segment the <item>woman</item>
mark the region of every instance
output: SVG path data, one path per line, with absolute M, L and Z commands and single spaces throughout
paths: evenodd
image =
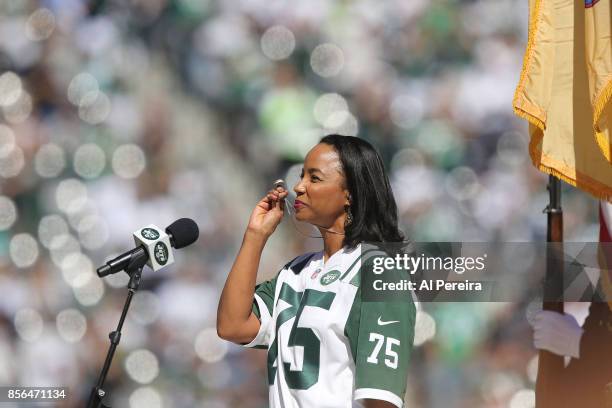
M 283 200 L 288 194 L 281 188 L 269 191 L 252 212 L 242 245 L 225 284 L 219 303 L 217 318 L 217 332 L 220 337 L 245 346 L 268 349 L 268 379 L 271 407 L 350 407 L 359 399 L 366 408 L 401 407 L 405 391 L 408 361 L 414 337 L 415 307 L 409 295 L 403 302 L 363 302 L 362 297 L 360 271 L 362 242 L 400 242 L 403 237 L 397 226 L 397 209 L 381 158 L 370 144 L 356 137 L 330 135 L 323 138 L 306 156 L 299 182 L 294 186 L 296 219 L 316 225 L 323 238 L 323 251 L 301 255 L 290 262 L 271 280 L 255 285 L 260 257 L 266 242 L 283 217 Z

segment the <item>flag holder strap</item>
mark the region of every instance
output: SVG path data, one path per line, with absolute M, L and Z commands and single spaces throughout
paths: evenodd
M 131 277 L 127 286 L 128 293 L 118 325 L 116 330 L 109 333 L 109 338 L 111 343 L 102 369 L 96 386 L 92 389 L 88 403 L 86 408 L 112 408 L 104 403 L 103 399 L 107 394 L 103 387 L 116 349 L 121 339 L 121 331 L 133 296 L 138 289 L 140 282 L 143 268 L 147 260 L 146 252 L 142 252 L 133 256 L 128 266 L 124 271 Z
M 561 208 L 553 208 L 549 205 L 548 205 L 543 209 L 542 213 L 549 213 L 553 214 L 557 213 L 561 214 L 563 212 Z

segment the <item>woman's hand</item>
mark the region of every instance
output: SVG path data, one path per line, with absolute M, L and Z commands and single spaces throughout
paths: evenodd
M 270 190 L 264 198 L 258 202 L 250 217 L 247 229 L 248 232 L 252 232 L 267 238 L 274 232 L 277 226 L 282 220 L 284 209 L 284 198 L 287 196 L 288 192 L 281 187 L 277 187 L 275 190 Z

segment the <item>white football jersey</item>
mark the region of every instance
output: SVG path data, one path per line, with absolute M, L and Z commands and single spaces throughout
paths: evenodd
M 256 286 L 253 308 L 261 323 L 258 334 L 246 347 L 266 348 L 268 352 L 268 377 L 270 408 L 352 408 L 354 401 L 362 399 L 376 399 L 390 402 L 401 408 L 406 388 L 408 363 L 413 343 L 416 309 L 411 297 L 402 302 L 366 302 L 361 299 L 361 259 L 368 259 L 369 253 L 381 251 L 363 250 L 359 245 L 351 250 L 343 248 L 323 263 L 323 252 L 304 254 L 291 261 L 272 279 Z

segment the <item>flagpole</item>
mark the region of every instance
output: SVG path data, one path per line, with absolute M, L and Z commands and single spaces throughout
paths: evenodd
M 561 184 L 559 179 L 550 174 L 547 188 L 549 192 L 549 204 L 544 210 L 547 214 L 547 243 L 562 243 L 557 245 L 547 244 L 546 263 L 546 274 L 543 298 L 543 310 L 553 311 L 563 313 L 564 305 L 561 297 L 562 289 L 563 264 L 562 260 L 563 224 L 563 214 L 561 206 Z M 564 368 L 564 357 L 545 350 L 540 350 L 536 388 L 536 408 L 548 408 L 559 407 L 561 402 L 556 400 L 561 394 L 561 380 Z M 559 302 L 551 299 L 561 299 Z

